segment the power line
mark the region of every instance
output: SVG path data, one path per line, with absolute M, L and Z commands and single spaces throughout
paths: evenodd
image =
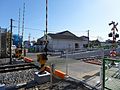
M 39 28 L 34 28 L 24 27 L 24 30 L 39 30 L 37 31 L 41 30 L 42 32 L 46 30 L 37 29 Z M 18 28 L 16 25 L 15 28 Z M 20 28 L 22 28 L 21 26 Z
M 42 29 L 34 28 L 24 27 L 24 30 L 34 30 L 44 32 L 45 30 L 46 29 Z M 16 26 L 14 26 L 14 28 L 19 28 Z M 53 31 L 48 31 L 51 32 L 55 32 Z M 21 26 L 20 28 L 22 28 Z

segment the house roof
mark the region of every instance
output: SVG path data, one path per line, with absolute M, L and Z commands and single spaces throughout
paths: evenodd
M 65 31 L 58 33 L 54 34 L 52 33 L 48 33 L 48 37 L 49 36 L 53 39 L 61 39 L 74 40 L 79 40 L 83 41 L 86 40 L 84 39 L 88 37 L 84 36 L 79 37 L 75 35 L 69 31 Z M 40 40 L 44 37 L 42 37 L 37 40 Z
M 50 33 L 48 34 L 51 38 L 56 39 L 69 39 L 72 40 L 70 39 L 75 40 L 80 40 L 82 39 L 78 37 L 72 33 L 68 31 L 63 31 L 65 32 L 62 32 L 54 34 Z

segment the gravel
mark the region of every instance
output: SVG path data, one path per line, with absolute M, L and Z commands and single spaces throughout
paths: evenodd
M 4 59 L 0 59 L 0 65 L 4 65 L 9 63 L 10 61 L 10 59 L 8 58 L 2 58 Z
M 46 83 L 41 85 L 38 85 L 32 88 L 26 89 L 27 90 L 90 90 L 82 85 L 74 83 L 68 82 L 67 82 L 64 80 L 60 81 L 62 80 L 59 81 L 55 83 L 54 82 L 51 88 L 51 83 L 49 82 Z M 23 89 L 22 89 L 20 90 L 25 90 Z
M 1 84 L 5 84 L 7 86 L 12 86 L 17 84 L 24 83 L 28 82 L 34 79 L 34 72 L 38 70 L 34 69 L 28 69 L 30 70 L 25 70 L 12 72 L 4 73 L 0 73 L 0 82 Z

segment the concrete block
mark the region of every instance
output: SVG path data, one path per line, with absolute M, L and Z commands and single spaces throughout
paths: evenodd
M 5 90 L 5 84 L 0 84 L 0 90 Z
M 40 72 L 35 72 L 34 76 L 34 80 L 39 84 L 42 84 L 50 81 L 50 73 L 46 71 L 45 70 L 45 74 L 37 74 Z

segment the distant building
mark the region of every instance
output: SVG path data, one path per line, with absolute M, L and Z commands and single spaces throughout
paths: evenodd
M 95 40 L 90 41 L 90 45 L 88 46 L 93 47 L 100 47 L 101 46 L 101 42 L 97 39 Z
M 108 44 L 112 44 L 113 42 L 113 41 L 109 39 L 105 41 L 107 45 Z
M 47 35 L 48 39 L 48 50 L 52 51 L 59 50 L 75 50 L 82 49 L 84 44 L 87 44 L 88 42 L 88 38 L 84 36 L 80 37 L 78 37 L 72 33 L 68 31 L 64 31 L 59 33 L 54 34 L 50 33 Z M 45 36 L 42 37 L 37 40 L 37 44 L 38 44 L 43 48 L 45 44 Z
M 32 41 L 31 42 L 32 47 L 35 43 L 36 45 L 36 41 L 34 40 Z
M 0 57 L 6 57 L 7 47 L 7 29 L 5 28 L 1 28 L 0 26 Z
M 29 47 L 30 49 L 31 43 L 30 45 L 30 41 L 24 41 L 24 47 L 28 49 Z
M 13 45 L 15 45 L 17 47 L 21 47 L 22 45 L 22 36 L 18 36 L 18 34 L 14 34 L 13 37 Z
M 37 49 L 39 49 L 37 45 L 36 41 L 32 40 L 34 41 L 30 41 L 26 40 L 25 42 L 24 40 L 24 46 L 28 51 L 29 52 L 38 52 L 39 50 Z

